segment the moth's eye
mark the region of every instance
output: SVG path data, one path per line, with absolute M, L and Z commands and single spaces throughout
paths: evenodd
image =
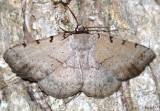
M 77 28 L 76 31 L 79 31 L 79 28 Z

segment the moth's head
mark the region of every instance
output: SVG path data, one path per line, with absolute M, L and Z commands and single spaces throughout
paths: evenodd
M 77 32 L 81 32 L 85 31 L 85 27 L 81 25 L 77 25 L 77 26 L 75 30 Z
M 84 34 L 86 33 L 82 34 L 84 33 L 80 34 L 72 34 L 70 38 L 70 47 L 75 51 L 83 51 L 81 52 L 85 51 L 90 50 L 93 48 L 94 48 L 94 40 L 93 42 L 94 38 L 93 35 L 89 34 Z

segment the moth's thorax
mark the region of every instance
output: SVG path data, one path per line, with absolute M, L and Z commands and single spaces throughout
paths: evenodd
M 77 67 L 81 66 L 83 68 L 89 68 L 91 65 L 92 67 L 95 62 L 94 58 L 93 60 L 93 55 L 92 53 L 94 49 L 94 39 L 92 35 L 90 34 L 73 34 L 70 38 L 70 46 L 72 51 L 72 55 L 70 56 L 72 56 L 74 61 L 73 65 L 77 66 Z
M 72 50 L 76 50 L 80 51 L 91 50 L 92 49 L 94 44 L 93 37 L 91 34 L 73 34 L 70 39 L 70 46 Z
M 91 67 L 96 67 L 97 69 L 97 65 L 95 59 L 94 59 L 91 51 L 78 51 L 76 50 L 72 52 L 71 59 L 69 60 L 70 62 L 70 66 L 79 67 L 77 68 L 81 67 L 83 69 L 89 69 Z

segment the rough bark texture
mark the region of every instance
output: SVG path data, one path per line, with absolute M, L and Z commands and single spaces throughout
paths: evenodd
M 64 1 L 58 0 L 16 0 L 1 0 L 0 3 L 0 49 L 0 110 L 5 111 L 39 111 L 43 110 L 41 106 L 37 105 L 36 101 L 28 91 L 27 86 L 30 84 L 21 79 L 11 72 L 11 70 L 3 60 L 3 54 L 5 50 L 19 43 L 23 43 L 25 41 L 31 41 L 34 39 L 38 39 L 55 35 L 63 31 L 58 27 L 60 27 L 66 30 L 73 30 L 76 26 L 76 22 L 73 16 L 70 12 L 65 5 L 68 4 L 71 9 L 74 13 L 78 20 L 80 24 L 87 26 L 111 26 L 119 31 L 111 31 L 111 35 L 115 37 L 121 38 L 144 45 L 152 49 L 157 55 L 156 59 L 150 64 L 150 67 L 146 67 L 145 71 L 139 76 L 124 83 L 123 84 L 119 91 L 111 96 L 104 99 L 95 99 L 86 97 L 83 93 L 73 99 L 65 104 L 61 99 L 59 100 L 54 98 L 50 96 L 45 97 L 52 110 L 65 110 L 72 111 L 70 110 L 89 111 L 150 111 L 159 111 L 160 105 L 159 100 L 160 96 L 159 92 L 160 88 L 160 84 L 159 80 L 160 76 L 160 38 L 159 40 L 160 32 L 160 5 L 158 5 L 159 1 L 149 0 L 98 0 L 68 0 Z

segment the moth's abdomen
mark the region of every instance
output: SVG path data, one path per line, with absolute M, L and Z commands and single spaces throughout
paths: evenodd
M 71 48 L 74 50 L 79 51 L 86 51 L 91 49 L 92 47 L 88 45 L 82 45 L 84 46 L 80 45 L 77 45 L 71 44 Z

